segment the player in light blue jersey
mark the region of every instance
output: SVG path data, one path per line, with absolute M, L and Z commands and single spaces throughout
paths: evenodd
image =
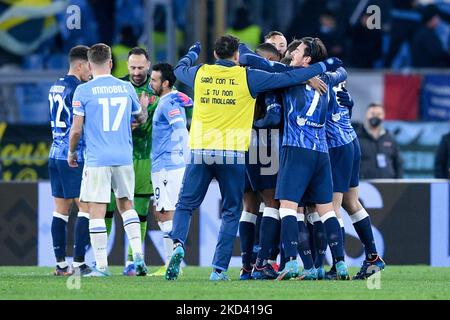
M 69 132 L 72 125 L 72 100 L 74 92 L 78 85 L 89 80 L 90 72 L 88 66 L 87 55 L 88 47 L 80 45 L 72 48 L 69 53 L 70 70 L 64 77 L 60 78 L 51 86 L 48 97 L 49 102 L 51 125 L 53 140 L 49 155 L 48 167 L 55 207 L 51 227 L 54 251 L 57 264 L 53 275 L 67 275 L 71 273 L 66 259 L 66 251 L 67 225 L 71 205 L 74 201 L 79 209 L 75 227 L 73 271 L 82 274 L 89 273 L 90 269 L 84 262 L 86 247 L 89 243 L 88 222 L 89 217 L 87 205 L 79 202 L 80 189 L 84 159 L 85 142 L 82 138 L 77 150 L 79 164 L 78 168 L 70 168 L 66 160 L 69 148 Z
M 86 138 L 86 158 L 80 194 L 81 201 L 88 203 L 90 216 L 89 227 L 91 244 L 94 251 L 96 266 L 94 270 L 86 276 L 109 276 L 107 257 L 107 237 L 105 220 L 106 204 L 110 202 L 110 189 L 114 190 L 118 209 L 122 216 L 125 230 L 132 248 L 137 275 L 146 275 L 147 271 L 143 258 L 140 230 L 139 218 L 133 207 L 134 185 L 134 172 L 132 160 L 132 147 L 131 124 L 133 115 L 139 124 L 146 121 L 147 115 L 146 109 L 140 106 L 149 104 L 145 96 L 139 101 L 135 91 L 130 83 L 117 79 L 111 75 L 112 61 L 110 47 L 104 44 L 96 44 L 89 49 L 87 54 L 90 68 L 94 79 L 78 87 L 75 91 L 73 100 L 74 114 L 74 119 L 70 134 L 70 147 L 67 160 L 70 166 L 77 167 L 77 149 L 82 132 Z
M 164 234 L 164 242 L 165 266 L 151 275 L 157 275 L 164 276 L 173 251 L 173 242 L 169 235 L 172 230 L 174 209 L 177 202 L 183 179 L 188 153 L 188 133 L 186 123 L 186 116 L 185 107 L 192 107 L 193 101 L 185 95 L 185 101 L 179 99 L 180 93 L 173 89 L 176 78 L 171 65 L 166 63 L 153 65 L 151 76 L 150 84 L 154 94 L 160 97 L 158 105 L 153 116 L 152 146 L 151 157 L 152 169 L 151 175 L 154 188 L 155 206 L 154 214 L 160 228 Z

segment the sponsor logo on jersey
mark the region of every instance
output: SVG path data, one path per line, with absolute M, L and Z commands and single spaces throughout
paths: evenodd
M 81 107 L 81 102 L 79 101 L 74 101 L 73 100 L 72 105 L 74 108 L 79 107 Z

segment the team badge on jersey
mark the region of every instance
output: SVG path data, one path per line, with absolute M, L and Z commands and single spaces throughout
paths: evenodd
M 340 113 L 334 113 L 336 114 L 332 114 L 332 119 L 334 122 L 338 122 L 341 118 L 341 117 Z
M 305 125 L 307 120 L 304 118 L 299 117 L 301 116 L 297 116 L 297 120 L 296 121 L 299 126 L 303 126 Z

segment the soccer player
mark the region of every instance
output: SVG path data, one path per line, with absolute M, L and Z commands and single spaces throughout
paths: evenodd
M 239 39 L 227 34 L 216 40 L 214 47 L 214 54 L 217 60 L 215 65 L 206 65 L 193 66 L 201 50 L 198 42 L 192 46 L 187 54 L 178 63 L 175 69 L 175 74 L 178 79 L 187 85 L 194 88 L 194 108 L 189 140 L 191 152 L 191 162 L 187 165 L 180 194 L 174 215 L 173 229 L 171 235 L 174 242 L 174 250 L 166 274 L 166 280 L 173 280 L 178 277 L 180 264 L 184 256 L 184 243 L 187 237 L 192 213 L 202 202 L 208 189 L 209 184 L 213 178 L 217 179 L 222 197 L 222 221 L 212 265 L 214 269 L 210 276 L 211 281 L 229 280 L 225 273 L 228 268 L 232 253 L 233 242 L 236 236 L 239 222 L 241 202 L 243 197 L 245 166 L 244 162 L 245 152 L 248 150 L 254 113 L 255 97 L 259 93 L 289 86 L 300 83 L 335 66 L 331 63 L 317 63 L 308 68 L 293 70 L 285 73 L 273 74 L 257 70 L 247 69 L 237 66 L 239 58 Z
M 285 54 L 287 49 L 287 41 L 285 37 L 282 32 L 276 31 L 270 31 L 264 38 L 264 42 L 272 44 L 278 51 L 281 57 L 284 57 Z
M 256 262 L 251 274 L 251 279 L 273 279 L 277 278 L 278 265 L 276 263 L 277 256 L 279 252 L 280 221 L 279 208 L 279 202 L 274 199 L 276 180 L 276 175 L 268 176 L 260 175 L 261 165 L 247 165 L 246 169 L 248 178 L 254 182 L 249 185 L 263 185 L 272 187 L 263 191 L 264 199 L 266 205 L 263 212 L 259 241 L 260 245 L 260 249 L 257 254 Z M 259 96 L 266 97 L 268 109 L 263 119 L 258 120 L 254 123 L 254 127 L 259 128 L 265 127 L 272 128 L 281 126 L 281 102 L 275 104 L 271 99 L 274 93 L 265 93 Z M 272 57 L 277 54 L 276 48 L 272 45 L 268 43 L 264 43 L 257 48 L 256 53 L 269 61 L 278 61 Z M 322 95 L 327 89 L 326 84 L 317 77 L 314 77 L 305 82 Z M 309 256 L 310 248 L 306 241 L 299 241 L 299 253 L 302 260 L 310 260 Z M 309 230 L 304 230 L 304 221 L 303 208 L 300 208 L 297 216 L 299 228 L 302 230 L 301 235 L 304 239 L 308 239 Z M 240 230 L 245 228 L 249 233 L 251 232 L 250 217 L 248 211 L 244 211 L 241 217 Z M 246 259 L 245 251 L 241 248 L 243 263 L 240 279 L 245 280 L 249 278 L 249 272 L 245 265 Z M 240 46 L 240 52 L 243 54 L 247 53 L 254 54 L 249 50 L 244 46 Z M 246 238 L 245 233 L 240 231 L 241 241 L 241 247 Z M 285 260 L 282 252 L 280 266 L 283 267 Z M 298 41 L 297 46 L 302 42 Z M 276 145 L 278 151 L 278 142 Z M 305 265 L 309 264 L 304 261 Z
M 274 198 L 276 179 L 276 173 L 270 175 L 262 174 L 262 169 L 268 165 L 261 165 L 260 154 L 273 158 L 278 158 L 278 135 L 272 136 L 270 129 L 278 128 L 281 121 L 281 96 L 276 92 L 266 92 L 258 95 L 256 101 L 255 118 L 249 155 L 246 159 L 246 165 L 245 188 L 242 212 L 239 225 L 239 231 L 241 248 L 242 266 L 240 274 L 240 280 L 276 278 L 276 260 L 269 267 L 259 265 L 258 271 L 254 266 L 255 262 L 262 262 L 261 255 L 269 257 L 269 251 L 278 246 L 279 232 L 279 216 L 278 211 L 279 203 Z M 276 48 L 270 43 L 262 43 L 255 49 L 256 53 L 270 61 L 280 61 L 280 55 Z M 256 157 L 256 163 L 249 163 L 250 157 Z M 272 223 L 267 223 L 267 217 L 271 218 Z M 262 215 L 260 208 L 261 197 L 262 201 Z M 272 149 L 273 142 L 277 147 Z M 269 166 L 275 164 L 268 162 Z
M 85 145 L 83 137 L 77 150 L 79 164 L 78 168 L 70 168 L 66 161 L 69 148 L 69 133 L 72 123 L 72 100 L 74 92 L 78 85 L 89 80 L 90 72 L 88 66 L 87 55 L 88 47 L 80 45 L 72 48 L 69 53 L 69 59 L 70 67 L 68 73 L 53 84 L 49 92 L 49 104 L 53 142 L 50 150 L 48 167 L 55 207 L 51 227 L 53 246 L 57 264 L 53 274 L 58 276 L 71 274 L 66 259 L 66 244 L 67 232 L 66 228 L 69 217 L 70 207 L 74 201 L 79 209 L 75 227 L 73 271 L 78 271 L 82 274 L 89 273 L 90 269 L 84 262 L 86 247 L 89 243 L 88 222 L 89 217 L 87 205 L 79 202 L 80 188 L 84 163 L 84 153 Z
M 166 265 L 161 269 L 151 275 L 165 275 L 166 267 L 170 260 L 173 249 L 173 243 L 168 234 L 172 231 L 173 215 L 180 190 L 185 168 L 185 158 L 188 153 L 188 133 L 186 123 L 186 116 L 185 107 L 190 107 L 194 104 L 188 96 L 185 102 L 179 99 L 177 91 L 172 89 L 176 80 L 171 64 L 163 63 L 153 66 L 152 69 L 150 85 L 155 95 L 159 97 L 159 102 L 153 116 L 152 147 L 151 157 L 152 165 L 152 179 L 155 189 L 155 215 L 157 218 L 158 224 L 164 233 L 164 248 Z
M 336 260 L 338 279 L 349 279 L 348 271 L 344 261 L 343 243 L 341 230 L 332 203 L 332 186 L 331 169 L 325 130 L 325 122 L 329 99 L 328 95 L 321 95 L 306 84 L 302 84 L 283 90 L 284 124 L 283 146 L 281 150 L 280 165 L 277 183 L 276 198 L 280 200 L 281 234 L 285 257 L 288 261 L 277 279 L 281 280 L 293 278 L 299 276 L 298 265 L 296 258 L 298 250 L 299 240 L 306 241 L 305 237 L 299 236 L 299 221 L 305 218 L 298 214 L 299 203 L 315 203 L 320 217 L 325 226 L 328 242 Z M 281 64 L 269 65 L 269 70 L 290 70 L 294 67 L 306 67 L 315 62 L 326 59 L 328 53 L 320 38 L 301 38 L 301 43 L 292 53 L 291 69 Z M 321 78 L 330 88 L 346 79 L 346 72 L 342 68 L 334 74 L 322 74 Z M 303 259 L 304 268 L 299 278 L 317 278 L 317 271 L 314 267 L 311 255 Z M 243 59 L 242 63 L 248 65 L 252 62 L 247 59 Z M 255 56 L 257 62 L 261 59 Z
M 149 100 L 148 106 L 146 106 L 148 117 L 147 121 L 141 125 L 133 121 L 132 126 L 133 154 L 133 166 L 135 174 L 134 207 L 139 217 L 141 232 L 141 241 L 144 242 L 147 232 L 147 217 L 149 209 L 150 200 L 153 195 L 153 189 L 151 177 L 151 161 L 150 157 L 152 145 L 152 118 L 158 103 L 159 98 L 153 94 L 150 84 L 150 77 L 149 72 L 151 65 L 148 53 L 144 48 L 136 47 L 129 51 L 127 64 L 129 74 L 120 79 L 131 83 L 139 97 L 143 97 Z M 133 256 L 131 247 L 129 244 L 126 263 L 122 274 L 128 276 L 132 276 L 136 275 L 136 268 L 133 262 Z M 107 207 L 107 211 L 105 219 L 108 233 L 110 233 L 113 217 L 116 206 L 113 193 L 111 193 L 111 200 Z
M 265 58 L 270 61 L 275 61 L 279 62 L 282 56 L 281 55 L 273 44 L 269 43 L 266 42 L 259 45 L 255 50 L 256 54 L 257 54 Z
M 340 211 L 341 205 L 347 211 L 355 229 L 364 247 L 366 257 L 359 272 L 352 279 L 365 279 L 374 273 L 385 269 L 385 264 L 381 257 L 378 255 L 373 235 L 370 217 L 359 201 L 359 171 L 361 152 L 357 136 L 351 124 L 351 109 L 353 102 L 345 89 L 342 82 L 339 86 L 335 86 L 330 93 L 330 107 L 327 115 L 326 126 L 327 142 L 329 147 L 329 151 L 332 170 L 333 186 L 333 206 L 340 223 L 342 229 L 343 237 L 345 236 L 343 221 L 341 218 Z M 336 268 L 334 264 L 327 277 L 332 279 L 336 277 Z M 325 274 L 322 265 L 319 273 Z M 320 233 L 320 222 L 317 222 L 319 226 Z M 322 239 L 321 243 L 325 243 Z
M 137 275 L 146 275 L 147 271 L 143 258 L 139 217 L 133 207 L 134 189 L 134 173 L 132 155 L 131 121 L 133 115 L 138 123 L 144 123 L 147 119 L 147 112 L 148 99 L 142 98 L 141 104 L 131 83 L 117 79 L 111 75 L 112 62 L 110 46 L 100 43 L 91 47 L 87 53 L 90 68 L 94 79 L 77 87 L 73 97 L 74 119 L 70 134 L 69 151 L 67 161 L 71 167 L 77 167 L 77 149 L 80 137 L 84 130 L 86 142 L 86 160 L 80 194 L 81 201 L 88 203 L 90 216 L 89 225 L 90 238 L 96 261 L 95 270 L 84 276 L 109 276 L 107 257 L 107 236 L 105 220 L 106 205 L 110 200 L 110 190 L 113 189 L 116 197 L 118 209 L 123 218 L 124 228 L 133 251 Z

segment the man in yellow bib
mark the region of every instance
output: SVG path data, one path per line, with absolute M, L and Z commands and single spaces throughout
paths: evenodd
M 249 148 L 256 96 L 259 93 L 298 84 L 326 71 L 333 71 L 343 64 L 339 59 L 333 58 L 314 64 L 307 68 L 300 68 L 284 73 L 270 73 L 258 70 L 248 69 L 238 66 L 239 56 L 239 39 L 230 35 L 219 37 L 214 46 L 214 55 L 217 60 L 215 64 L 194 66 L 200 52 L 200 43 L 195 43 L 178 63 L 174 71 L 177 79 L 194 89 L 194 108 L 189 139 L 189 146 L 191 150 L 191 158 L 186 168 L 173 221 L 171 236 L 174 242 L 174 250 L 165 275 L 166 280 L 177 280 L 181 262 L 184 257 L 184 243 L 187 237 L 192 213 L 202 203 L 212 179 L 215 178 L 218 182 L 222 198 L 222 222 L 212 264 L 213 270 L 210 277 L 212 281 L 228 280 L 226 274 L 232 254 L 233 243 L 237 233 L 241 211 L 241 205 L 244 189 L 245 165 L 245 153 Z

